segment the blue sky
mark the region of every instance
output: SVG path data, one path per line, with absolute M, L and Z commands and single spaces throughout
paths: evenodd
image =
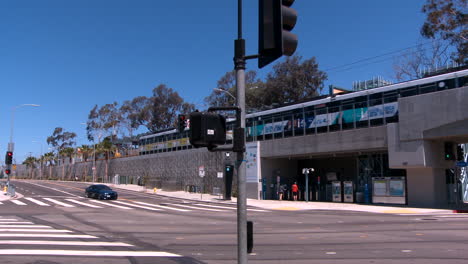
M 18 163 L 31 154 L 37 156 L 42 152 L 49 152 L 46 138 L 51 135 L 55 127 L 62 127 L 66 130 L 77 133 L 79 144 L 87 143 L 84 123 L 92 106 L 115 102 L 121 103 L 140 95 L 150 96 L 153 88 L 162 82 L 177 91 L 186 101 L 196 104 L 203 104 L 203 98 L 209 95 L 220 77 L 233 68 L 233 42 L 237 35 L 237 0 L 207 0 L 203 1 L 183 0 L 164 1 L 148 0 L 86 0 L 74 1 L 52 0 L 5 0 L 0 2 L 0 83 L 2 99 L 0 106 L 0 153 L 5 153 L 10 135 L 10 125 L 12 108 L 24 104 L 39 104 L 40 108 L 26 106 L 15 109 L 14 127 L 15 157 Z M 416 45 L 421 40 L 419 29 L 425 19 L 420 10 L 425 0 L 394 0 L 390 1 L 358 0 L 351 1 L 337 0 L 318 1 L 298 0 L 292 6 L 300 13 L 294 32 L 299 36 L 299 45 L 296 53 L 307 59 L 315 55 L 322 71 L 367 58 L 377 56 Z M 353 81 L 369 79 L 378 75 L 391 80 L 392 74 L 392 56 L 384 56 L 367 62 L 328 71 L 329 80 L 325 83 L 350 88 Z M 247 55 L 257 54 L 257 26 L 258 0 L 244 0 L 244 37 L 247 41 Z M 258 70 L 256 61 L 248 61 L 247 70 Z M 264 77 L 272 69 L 268 66 L 258 71 L 260 77 Z

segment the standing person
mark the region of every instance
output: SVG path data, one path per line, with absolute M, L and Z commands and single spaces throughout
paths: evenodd
M 297 201 L 298 193 L 299 189 L 297 184 L 295 181 L 294 183 L 291 187 L 291 189 L 293 196 L 293 200 L 296 201 Z
M 284 185 L 280 185 L 279 190 L 279 200 L 283 200 L 284 197 L 285 187 Z

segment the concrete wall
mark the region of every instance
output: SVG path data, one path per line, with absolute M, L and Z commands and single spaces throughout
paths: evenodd
M 385 126 L 374 127 L 318 134 L 308 135 L 274 140 L 262 141 L 261 148 L 262 157 L 283 157 L 306 156 L 319 155 L 344 152 L 348 152 L 384 150 L 387 148 L 387 132 Z

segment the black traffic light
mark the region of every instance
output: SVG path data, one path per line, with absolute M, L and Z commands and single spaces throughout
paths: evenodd
M 234 166 L 232 165 L 225 165 L 224 174 L 224 180 L 225 186 L 224 199 L 227 200 L 231 200 L 232 189 L 232 185 L 234 170 Z
M 211 112 L 192 112 L 189 117 L 190 121 L 190 137 L 189 135 L 190 143 L 195 147 L 207 147 L 208 149 L 212 149 L 219 145 L 225 144 L 226 140 L 226 120 L 222 115 Z
M 291 56 L 295 51 L 297 47 L 298 41 L 297 35 L 290 32 L 296 24 L 297 18 L 297 11 L 289 7 L 294 3 L 294 0 L 259 0 L 259 46 L 258 50 L 259 56 L 258 63 L 258 67 L 261 68 L 269 64 L 283 55 Z
M 464 151 L 462 147 L 463 146 L 458 145 L 460 146 L 457 146 L 457 160 L 460 161 L 464 161 Z
M 5 174 L 10 175 L 11 174 L 11 170 L 9 169 L 5 169 Z
M 5 164 L 7 165 L 11 165 L 13 161 L 13 152 L 11 151 L 7 151 L 6 153 L 5 160 Z
M 445 142 L 444 145 L 444 156 L 445 160 L 455 160 L 454 149 L 454 144 L 451 142 Z
M 178 130 L 180 133 L 184 132 L 184 131 L 188 124 L 188 120 L 187 115 L 178 115 Z

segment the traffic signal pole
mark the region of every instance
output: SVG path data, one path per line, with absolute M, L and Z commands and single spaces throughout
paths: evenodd
M 237 170 L 237 221 L 238 245 L 238 264 L 247 264 L 248 259 L 247 256 L 247 223 L 246 176 L 245 151 L 245 139 L 243 142 L 242 151 L 237 151 L 237 160 L 236 164 Z M 235 41 L 235 49 L 234 60 L 236 76 L 237 107 L 240 108 L 240 127 L 245 130 L 245 71 L 246 67 L 245 50 L 245 41 L 242 37 L 242 0 L 238 0 L 238 37 Z

